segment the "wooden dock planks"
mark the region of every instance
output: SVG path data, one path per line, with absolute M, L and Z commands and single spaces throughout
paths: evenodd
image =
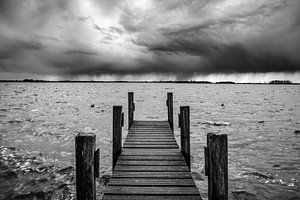
M 187 199 L 201 199 L 198 189 L 195 184 L 188 167 L 182 154 L 180 151 L 168 122 L 169 121 L 134 121 L 132 124 L 126 139 L 120 156 L 117 161 L 116 165 L 111 178 L 105 191 L 103 199 Z

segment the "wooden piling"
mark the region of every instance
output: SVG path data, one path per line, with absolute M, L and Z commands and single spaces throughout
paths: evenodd
M 208 192 L 209 200 L 228 200 L 228 152 L 227 135 L 224 134 L 220 135 L 209 133 L 207 136 L 207 148 L 208 160 L 207 164 L 208 170 Z
M 174 131 L 173 118 L 173 93 L 167 93 L 167 99 L 166 103 L 168 108 L 168 121 L 170 125 L 170 127 L 172 130 L 173 131 Z
M 95 200 L 96 198 L 95 185 L 94 164 L 95 142 L 95 134 L 91 133 L 80 133 L 76 136 L 75 141 L 76 163 L 76 199 L 79 200 Z
M 112 168 L 114 171 L 114 168 L 118 159 L 119 155 L 121 154 L 122 148 L 122 110 L 122 106 L 113 106 L 113 147 L 112 164 Z
M 95 178 L 100 178 L 100 148 L 99 148 L 95 151 L 94 156 L 94 174 Z
M 132 92 L 128 92 L 128 128 L 129 130 L 133 122 L 134 118 L 134 112 L 135 108 L 134 99 L 134 93 Z
M 208 151 L 207 147 L 204 147 L 204 151 L 205 165 L 205 176 L 208 176 Z
M 189 106 L 184 106 L 180 107 L 180 118 L 179 116 L 181 135 L 181 151 L 190 170 L 191 165 L 190 162 L 190 117 L 189 115 L 190 111 Z

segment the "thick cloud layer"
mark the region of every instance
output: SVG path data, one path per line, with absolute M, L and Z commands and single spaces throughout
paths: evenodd
M 163 0 L 119 0 L 21 0 L 0 0 L 0 73 L 30 73 L 46 75 L 64 75 L 68 76 L 85 75 L 101 75 L 109 74 L 120 75 L 153 73 L 162 74 L 172 74 L 179 78 L 184 78 L 197 74 L 201 75 L 223 73 L 295 72 L 300 71 L 300 0 Z

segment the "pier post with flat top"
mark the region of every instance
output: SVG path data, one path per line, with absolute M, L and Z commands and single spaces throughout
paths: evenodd
M 134 93 L 132 92 L 128 92 L 128 128 L 129 130 L 133 122 L 134 118 L 135 105 L 134 102 Z
M 189 106 L 181 106 L 180 109 L 179 121 L 181 133 L 181 151 L 190 170 L 191 165 L 190 160 L 190 110 Z
M 173 131 L 174 131 L 173 114 L 173 93 L 167 93 L 167 99 L 166 103 L 168 108 L 168 121 L 170 126 L 172 130 Z
M 122 106 L 113 106 L 113 146 L 112 165 L 112 169 L 114 170 L 116 164 L 119 156 L 121 154 L 122 148 L 122 128 L 123 124 L 124 116 L 122 112 Z
M 207 147 L 206 149 L 207 163 L 205 163 L 207 171 L 208 179 L 208 200 L 228 200 L 228 152 L 227 135 L 225 134 L 220 135 L 211 133 L 207 133 Z
M 95 168 L 94 164 L 95 160 L 94 153 L 95 155 L 95 138 L 96 138 L 95 134 L 91 133 L 80 133 L 76 136 L 75 141 L 76 163 L 76 199 L 79 200 L 86 199 L 95 200 L 96 198 L 95 185 Z

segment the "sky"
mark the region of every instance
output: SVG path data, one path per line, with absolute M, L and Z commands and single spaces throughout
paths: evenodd
M 265 82 L 275 79 L 288 79 L 294 82 L 300 82 L 300 0 L 294 0 L 119 0 L 0 0 L 0 79 L 20 79 L 29 78 L 53 80 L 196 80 L 222 81 L 229 80 L 239 82 Z

